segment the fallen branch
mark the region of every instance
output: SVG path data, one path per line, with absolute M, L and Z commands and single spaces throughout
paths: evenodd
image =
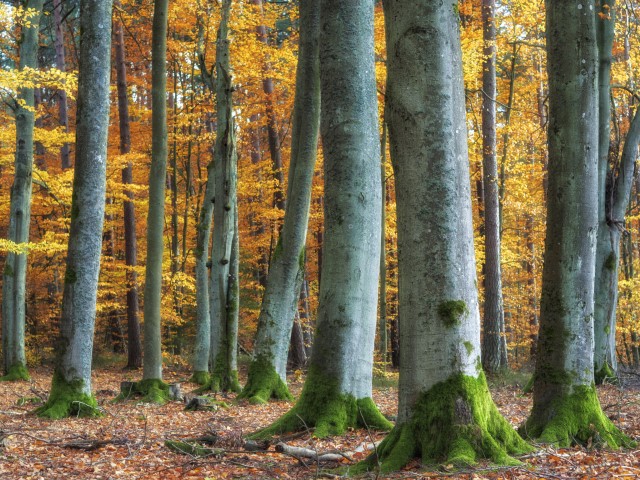
M 346 458 L 350 463 L 354 461 L 353 457 L 355 454 L 374 449 L 380 442 L 372 443 L 368 442 L 362 444 L 352 451 L 346 452 L 345 453 L 336 451 L 332 452 L 320 453 L 314 450 L 305 448 L 288 445 L 282 442 L 275 445 L 276 452 L 282 453 L 293 457 L 299 460 L 301 458 L 309 458 L 319 463 L 322 462 L 339 462 Z
M 100 440 L 95 439 L 93 440 L 78 440 L 66 443 L 59 445 L 63 448 L 66 448 L 83 450 L 90 451 L 98 449 L 107 445 L 125 445 L 129 443 L 129 440 L 126 438 L 114 438 L 116 439 Z

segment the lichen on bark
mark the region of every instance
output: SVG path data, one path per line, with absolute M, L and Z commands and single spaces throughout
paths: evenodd
M 500 465 L 513 465 L 521 463 L 513 457 L 533 450 L 500 414 L 490 395 L 484 374 L 480 373 L 477 378 L 459 374 L 435 385 L 419 397 L 413 409 L 413 414 L 409 420 L 397 425 L 379 446 L 376 452 L 350 470 L 351 474 L 379 468 L 382 473 L 398 470 L 416 457 L 420 457 L 425 465 L 444 463 L 459 466 L 473 465 L 480 459 L 487 459 Z

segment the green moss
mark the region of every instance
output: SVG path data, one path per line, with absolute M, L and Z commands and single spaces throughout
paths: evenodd
M 481 458 L 490 460 L 498 464 L 509 465 L 520 464 L 512 456 L 529 452 L 534 449 L 524 441 L 498 411 L 490 395 L 484 374 L 481 372 L 477 378 L 467 376 L 460 374 L 435 385 L 421 395 L 414 406 L 412 417 L 408 421 L 397 425 L 379 446 L 377 452 L 353 468 L 349 473 L 358 473 L 379 467 L 382 473 L 399 470 L 416 457 L 420 457 L 424 464 L 435 464 L 444 463 L 459 466 L 473 465 Z
M 532 392 L 534 387 L 535 377 L 534 375 L 531 375 L 530 379 L 527 382 L 523 388 L 523 393 L 528 394 Z
M 446 327 L 453 327 L 459 324 L 462 316 L 468 313 L 468 311 L 465 302 L 461 300 L 450 300 L 440 304 L 438 307 L 438 313 Z
M 13 269 L 9 263 L 7 261 L 5 264 L 4 271 L 4 275 L 9 277 L 13 277 L 14 273 Z
M 74 416 L 93 417 L 102 416 L 98 409 L 96 399 L 91 395 L 84 394 L 84 380 L 78 379 L 68 383 L 59 372 L 54 372 L 51 391 L 47 402 L 42 406 L 35 410 L 36 414 L 41 417 L 53 419 L 59 419 Z
M 616 374 L 611 367 L 606 361 L 601 368 L 595 371 L 594 376 L 595 382 L 598 386 L 606 382 L 608 383 L 617 384 L 618 382 L 618 378 Z
M 26 366 L 22 363 L 18 363 L 13 365 L 7 370 L 5 375 L 0 378 L 0 382 L 9 381 L 18 381 L 22 380 L 27 381 L 30 379 L 29 373 Z
M 567 447 L 577 444 L 608 447 L 613 449 L 632 446 L 636 444 L 620 431 L 605 415 L 602 410 L 596 393 L 595 386 L 575 386 L 572 393 L 557 397 L 547 404 L 538 408 L 535 405 L 530 417 L 520 429 L 522 434 L 543 443 L 548 443 L 563 447 Z
M 289 432 L 304 430 L 308 428 L 315 428 L 314 436 L 320 438 L 344 433 L 349 427 L 364 427 L 377 430 L 388 430 L 393 426 L 379 411 L 370 398 L 357 399 L 340 391 L 338 381 L 325 375 L 316 367 L 312 366 L 309 370 L 301 396 L 295 406 L 273 424 L 251 435 L 252 439 L 262 439 Z
M 305 269 L 306 249 L 304 245 L 301 249 L 299 256 L 299 269 L 302 273 Z
M 214 392 L 230 392 L 239 393 L 242 389 L 239 383 L 237 370 L 231 370 L 226 360 L 224 352 L 221 352 L 216 359 L 213 373 L 210 376 L 209 381 L 194 392 L 198 394 L 204 393 L 209 391 Z
M 65 273 L 65 283 L 72 284 L 76 282 L 77 278 L 76 272 L 75 271 L 71 266 L 67 266 Z
M 468 341 L 466 341 L 463 343 L 464 345 L 468 355 L 472 355 L 470 354 L 472 353 L 474 348 L 472 343 Z
M 616 269 L 617 265 L 617 260 L 616 256 L 614 252 L 611 252 L 606 259 L 604 263 L 604 267 L 608 270 L 610 271 L 614 271 Z
M 196 457 L 205 457 L 223 453 L 223 450 L 215 449 L 205 447 L 194 442 L 174 441 L 166 440 L 165 444 L 169 449 L 177 453 L 182 454 L 188 455 Z
M 195 383 L 202 386 L 202 385 L 206 385 L 209 381 L 210 380 L 210 376 L 208 372 L 206 371 L 194 371 L 192 375 L 189 380 L 190 382 Z
M 160 405 L 167 403 L 169 399 L 169 385 L 158 379 L 146 379 L 134 383 L 131 390 L 128 392 L 122 392 L 116 397 L 115 401 L 121 401 L 126 400 L 132 397 L 142 397 L 140 401 L 147 403 L 154 403 Z
M 263 356 L 257 356 L 250 364 L 248 372 L 248 381 L 244 388 L 237 398 L 242 399 L 248 399 L 251 403 L 262 404 L 268 403 L 270 399 L 292 401 L 293 397 L 290 393 L 288 388 L 267 358 Z

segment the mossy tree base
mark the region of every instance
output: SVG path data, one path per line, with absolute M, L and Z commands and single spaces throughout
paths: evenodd
M 116 397 L 115 401 L 122 401 L 134 397 L 142 397 L 140 401 L 147 403 L 154 403 L 159 405 L 163 405 L 169 401 L 170 397 L 170 392 L 169 385 L 158 379 L 146 379 L 130 384 L 130 390 L 123 391 Z
M 608 363 L 604 363 L 604 365 L 600 369 L 595 371 L 594 377 L 596 385 L 601 385 L 605 383 L 615 384 L 615 385 L 619 384 L 619 380 L 616 374 Z
M 194 371 L 194 372 L 190 378 L 189 381 L 198 385 L 202 386 L 207 384 L 210 380 L 210 376 L 208 372 L 206 371 Z
M 270 399 L 292 401 L 293 397 L 288 388 L 271 364 L 263 358 L 259 357 L 251 362 L 248 373 L 248 381 L 237 399 L 247 399 L 249 402 L 257 404 L 266 404 Z
M 414 407 L 414 413 L 410 420 L 396 426 L 378 448 L 377 453 L 350 469 L 350 473 L 357 473 L 378 468 L 384 473 L 400 469 L 416 457 L 420 457 L 425 464 L 435 464 L 444 463 L 459 466 L 474 465 L 478 459 L 486 459 L 501 465 L 520 464 L 513 456 L 529 452 L 534 449 L 524 441 L 498 411 L 491 398 L 484 374 L 477 378 L 458 375 L 436 385 L 421 395 Z
M 0 377 L 0 381 L 26 381 L 30 380 L 30 376 L 28 372 L 27 367 L 23 364 L 15 364 L 8 369 L 6 375 Z
M 535 407 L 527 421 L 520 429 L 521 434 L 542 443 L 554 444 L 560 447 L 568 447 L 578 444 L 616 449 L 622 447 L 630 447 L 636 444 L 625 435 L 606 417 L 601 408 L 594 386 L 577 386 L 572 394 L 556 399 L 538 412 Z
M 249 436 L 252 439 L 262 439 L 290 432 L 300 431 L 309 428 L 315 428 L 314 436 L 320 438 L 344 433 L 350 427 L 360 427 L 378 430 L 389 430 L 394 426 L 382 415 L 370 398 L 355 399 L 352 395 L 341 393 L 335 380 L 327 378 L 316 369 L 312 367 L 309 371 L 301 397 L 293 408 L 273 424 Z
M 101 416 L 95 397 L 84 393 L 84 382 L 81 380 L 70 382 L 65 381 L 60 374 L 55 373 L 53 378 L 51 391 L 47 402 L 42 406 L 34 411 L 40 417 L 52 419 L 60 419 L 73 416 L 84 417 L 96 417 Z
M 239 383 L 237 371 L 233 371 L 229 374 L 215 373 L 211 375 L 208 381 L 195 391 L 195 393 L 200 394 L 208 392 L 218 393 L 219 392 L 228 392 L 239 393 L 242 389 Z

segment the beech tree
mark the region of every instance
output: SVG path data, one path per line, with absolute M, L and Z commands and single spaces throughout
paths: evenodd
M 35 100 L 33 86 L 19 89 L 17 100 L 14 105 L 16 130 L 15 170 L 11 193 L 8 239 L 17 244 L 23 244 L 29 241 L 29 231 L 31 216 L 32 175 L 34 152 Z M 0 379 L 8 381 L 30 379 L 26 365 L 25 344 L 25 320 L 27 257 L 26 252 L 8 252 L 3 272 L 2 299 L 2 344 L 5 376 Z M 27 22 L 22 26 L 19 54 L 19 67 L 21 71 L 37 68 L 37 59 L 40 21 L 44 0 L 25 0 L 18 3 L 28 12 Z
M 618 285 L 621 236 L 625 229 L 625 219 L 632 189 L 638 145 L 640 138 L 640 116 L 637 109 L 627 133 L 619 165 L 613 165 L 610 160 L 611 106 L 611 69 L 616 13 L 616 1 L 610 1 L 600 6 L 596 13 L 596 19 L 599 62 L 599 135 L 598 158 L 598 237 L 596 255 L 594 329 L 594 369 L 596 383 L 601 383 L 606 379 L 615 380 L 617 376 L 616 333 L 616 313 L 618 297 Z
M 378 463 L 383 472 L 399 469 L 417 455 L 425 463 L 473 464 L 479 458 L 488 458 L 499 463 L 511 463 L 510 455 L 526 452 L 530 449 L 499 412 L 492 400 L 482 369 L 480 350 L 480 322 L 476 278 L 463 80 L 458 12 L 450 2 L 403 2 L 388 0 L 384 2 L 388 56 L 387 85 L 387 114 L 392 162 L 395 173 L 398 225 L 400 372 L 398 419 L 394 429 L 374 454 L 358 468 L 370 468 Z
M 261 308 L 252 361 L 248 374 L 248 380 L 240 397 L 259 402 L 267 402 L 270 398 L 283 399 L 292 399 L 286 384 L 287 355 L 304 272 L 305 246 L 313 177 L 317 151 L 320 105 L 320 84 L 318 50 L 320 18 L 320 7 L 317 1 L 300 0 L 300 34 L 296 83 L 296 94 L 293 116 L 292 148 L 283 228 L 272 258 Z
M 211 377 L 201 390 L 226 391 L 240 391 L 237 374 L 237 336 L 239 305 L 239 251 L 237 193 L 237 158 L 232 96 L 233 89 L 230 70 L 229 51 L 229 23 L 231 0 L 222 0 L 221 18 L 216 47 L 216 76 L 217 126 L 214 156 L 214 176 L 215 180 L 213 214 L 214 229 L 212 241 L 209 295 L 211 322 L 209 363 L 211 367 Z
M 484 273 L 484 330 L 482 340 L 482 367 L 489 372 L 495 372 L 507 367 L 506 343 L 504 339 L 504 317 L 501 270 L 500 208 L 498 186 L 498 169 L 496 151 L 496 39 L 495 14 L 495 0 L 482 0 L 482 9 L 484 52 L 484 57 L 482 77 L 483 92 L 482 109 L 483 167 L 484 219 L 485 254 Z
M 546 19 L 549 90 L 549 177 L 547 203 L 547 230 L 545 244 L 538 352 L 534 376 L 533 409 L 521 431 L 529 437 L 563 446 L 579 442 L 589 443 L 596 437 L 601 444 L 615 448 L 631 443 L 610 421 L 602 411 L 594 385 L 593 352 L 594 285 L 596 238 L 598 223 L 598 168 L 598 53 L 595 0 L 577 3 L 546 0 Z
M 316 333 L 308 373 L 301 396 L 295 406 L 272 425 L 256 433 L 257 438 L 315 426 L 314 435 L 318 437 L 343 433 L 348 427 L 363 426 L 387 430 L 391 425 L 380 413 L 371 398 L 372 365 L 376 323 L 376 307 L 380 246 L 380 220 L 381 198 L 379 159 L 380 155 L 377 97 L 374 72 L 373 13 L 374 2 L 370 0 L 321 0 L 320 5 L 320 39 L 321 131 L 324 151 L 325 205 L 323 260 Z
M 109 93 L 111 66 L 110 59 L 112 1 L 80 0 L 80 56 L 77 103 L 76 151 L 71 218 L 60 328 L 52 386 L 47 402 L 37 410 L 40 415 L 51 418 L 60 418 L 71 415 L 96 415 L 96 402 L 91 391 L 91 374 L 92 352 L 105 203 L 108 128 L 109 124 Z

